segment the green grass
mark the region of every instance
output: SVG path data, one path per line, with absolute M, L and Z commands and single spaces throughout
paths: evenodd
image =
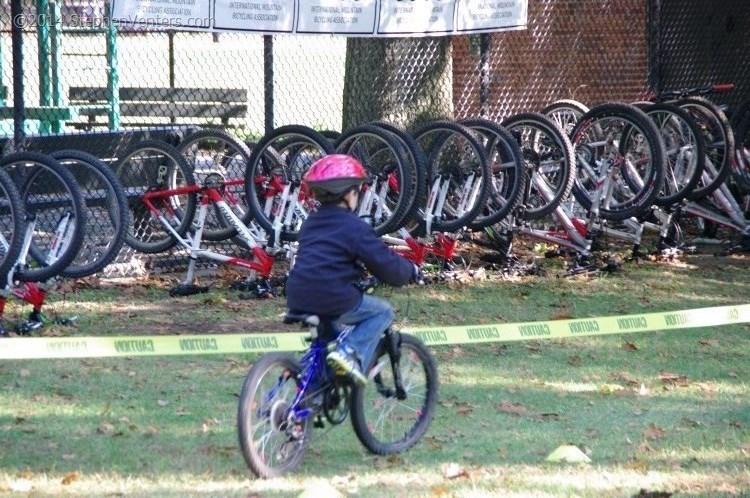
M 253 357 L 221 356 L 15 361 L 0 364 L 0 493 L 41 495 L 150 496 L 295 496 L 307 488 L 333 487 L 341 493 L 373 496 L 633 496 L 642 490 L 706 496 L 737 496 L 750 491 L 750 326 L 742 325 L 601 337 L 436 348 L 442 389 L 437 414 L 425 439 L 411 451 L 393 458 L 377 458 L 366 453 L 347 422 L 324 435 L 318 430 L 300 472 L 286 478 L 260 482 L 250 477 L 236 442 L 237 395 Z M 671 310 L 747 302 L 750 286 L 748 258 L 690 258 L 687 265 L 656 264 L 626 265 L 623 272 L 593 279 L 535 278 L 380 292 L 396 305 L 402 326 L 538 320 Z M 217 290 L 207 295 L 169 300 L 161 283 L 154 280 L 130 288 L 80 289 L 51 304 L 52 312 L 81 315 L 76 328 L 48 327 L 45 334 L 81 335 L 267 331 L 285 329 L 278 323 L 284 301 L 237 301 L 233 293 Z M 590 456 L 591 464 L 545 463 L 546 456 L 562 444 L 574 444 Z M 26 310 L 14 305 L 5 315 L 21 317 Z

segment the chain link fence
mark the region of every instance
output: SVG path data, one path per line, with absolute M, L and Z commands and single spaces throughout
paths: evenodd
M 457 119 L 481 116 L 498 121 L 518 112 L 537 111 L 556 99 L 576 99 L 589 106 L 608 101 L 634 101 L 648 92 L 721 82 L 734 82 L 737 90 L 716 100 L 734 105 L 750 97 L 749 64 L 744 54 L 750 39 L 750 3 L 725 0 L 529 0 L 527 30 L 479 35 L 404 39 L 384 39 L 161 31 L 111 26 L 107 21 L 108 5 L 102 0 L 23 0 L 23 18 L 12 20 L 9 0 L 3 0 L 0 9 L 0 142 L 5 152 L 12 149 L 15 109 L 11 31 L 14 22 L 23 28 L 23 58 L 24 148 L 49 152 L 65 148 L 82 149 L 112 163 L 129 144 L 150 137 L 177 143 L 191 128 L 218 127 L 251 144 L 269 130 L 285 124 L 301 124 L 321 130 L 337 131 L 380 118 L 409 128 L 434 119 Z M 134 255 L 129 249 L 119 258 L 124 261 Z

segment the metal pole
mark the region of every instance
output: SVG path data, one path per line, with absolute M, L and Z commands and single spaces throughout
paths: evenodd
M 169 77 L 169 88 L 175 88 L 175 61 L 174 42 L 175 32 L 171 30 L 167 31 L 168 37 L 168 55 Z M 173 116 L 169 119 L 172 124 L 176 123 L 176 118 Z
M 264 105 L 265 133 L 268 134 L 274 129 L 274 98 L 273 93 L 274 89 L 273 84 L 273 35 L 264 35 Z
M 51 106 L 50 62 L 50 37 L 49 14 L 49 0 L 37 0 L 36 5 L 38 25 L 37 30 L 38 58 L 39 64 L 39 105 L 43 107 Z M 50 130 L 49 120 L 41 120 L 39 126 L 40 133 L 48 133 Z
M 19 150 L 22 146 L 24 138 L 24 101 L 23 66 L 23 11 L 22 0 L 11 0 L 12 49 L 13 94 L 14 102 L 14 149 Z
M 107 22 L 106 44 L 107 62 L 107 95 L 109 104 L 108 119 L 110 130 L 117 130 L 120 126 L 120 110 L 119 87 L 118 59 L 117 46 L 117 29 L 111 19 L 111 2 L 105 2 L 105 14 Z
M 51 77 L 52 105 L 59 108 L 63 106 L 64 95 L 62 78 L 60 73 L 62 65 L 61 62 L 62 52 L 60 46 L 60 39 L 61 15 L 60 4 L 54 0 L 50 2 L 50 17 L 51 21 L 50 32 Z M 57 133 L 62 131 L 64 121 L 58 120 L 52 121 L 52 132 Z
M 489 111 L 489 93 L 490 79 L 489 62 L 490 40 L 490 35 L 485 33 L 479 34 L 480 40 L 480 60 L 479 64 L 480 82 L 480 117 L 487 118 Z

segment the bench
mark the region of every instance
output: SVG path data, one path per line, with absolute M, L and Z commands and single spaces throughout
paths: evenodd
M 203 120 L 202 125 L 216 124 L 227 127 L 231 118 L 244 118 L 247 113 L 247 91 L 243 89 L 193 88 L 174 88 L 156 87 L 152 88 L 130 87 L 119 87 L 119 118 L 128 118 L 124 124 L 129 125 L 150 125 L 170 123 L 175 123 L 177 118 L 197 118 Z M 71 121 L 70 125 L 79 128 L 89 128 L 106 125 L 104 121 L 97 121 L 98 116 L 107 116 L 110 110 L 106 87 L 70 87 L 68 95 L 70 105 L 76 108 L 78 116 L 88 117 L 87 121 Z M 142 118 L 150 118 L 145 123 Z

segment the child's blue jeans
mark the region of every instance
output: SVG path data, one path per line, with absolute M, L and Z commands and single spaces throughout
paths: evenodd
M 354 350 L 361 360 L 363 369 L 367 368 L 383 332 L 392 324 L 395 314 L 390 304 L 385 300 L 368 295 L 363 295 L 360 303 L 351 310 L 341 315 L 337 321 L 341 325 L 354 325 L 354 328 L 343 343 Z

